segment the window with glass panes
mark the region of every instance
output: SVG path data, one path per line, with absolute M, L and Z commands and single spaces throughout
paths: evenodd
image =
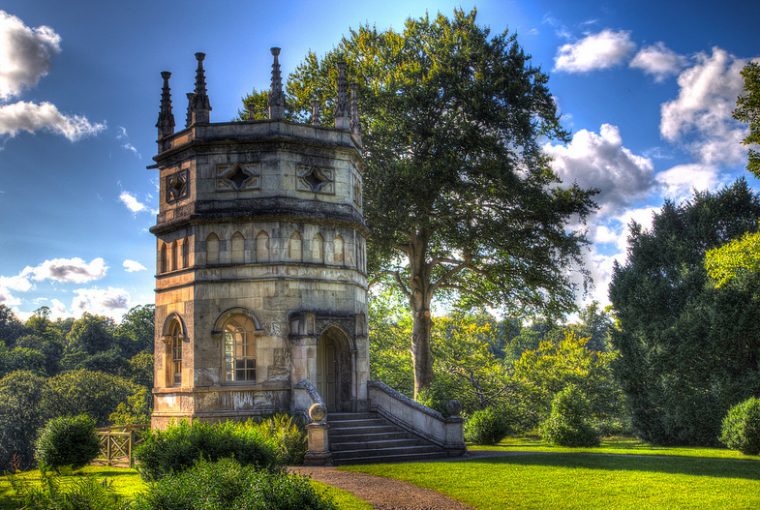
M 172 327 L 171 336 L 171 353 L 172 363 L 171 384 L 175 386 L 181 386 L 182 370 L 182 343 L 183 339 L 181 327 L 178 321 L 175 321 Z
M 224 328 L 224 351 L 225 381 L 229 383 L 242 382 L 256 382 L 256 361 L 254 331 L 253 322 L 245 316 L 235 316 L 228 320 Z

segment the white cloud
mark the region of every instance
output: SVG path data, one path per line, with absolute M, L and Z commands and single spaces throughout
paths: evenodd
M 600 192 L 594 198 L 603 213 L 611 212 L 629 204 L 634 200 L 647 194 L 654 186 L 654 168 L 651 159 L 636 154 L 624 146 L 618 127 L 608 124 L 604 124 L 600 127 L 599 134 L 583 129 L 576 132 L 568 145 L 556 145 L 546 144 L 543 149 L 553 158 L 552 166 L 564 183 L 570 184 L 575 182 L 583 188 L 596 188 Z
M 122 126 L 118 126 L 117 129 L 116 139 L 121 141 L 121 148 L 128 151 L 133 153 L 136 156 L 141 159 L 141 155 L 137 149 L 129 140 L 129 136 L 126 128 Z
M 12 294 L 9 289 L 4 287 L 0 286 L 0 304 L 7 306 L 18 306 L 22 301 Z
M 27 26 L 17 17 L 0 10 L 0 99 L 6 100 L 19 94 L 23 89 L 33 87 L 50 69 L 52 57 L 60 52 L 60 46 L 61 38 L 51 27 L 43 26 L 32 28 Z
M 50 315 L 53 320 L 60 318 L 70 317 L 70 315 L 64 303 L 54 297 L 51 301 L 51 305 L 49 308 L 51 313 Z
M 18 275 L 9 277 L 0 276 L 0 287 L 8 289 L 22 292 L 26 292 L 32 289 L 32 285 L 27 276 L 22 273 Z
M 661 105 L 661 115 L 660 130 L 662 136 L 669 141 L 682 143 L 694 153 L 702 163 L 709 164 L 729 163 L 734 164 L 744 161 L 746 149 L 740 144 L 745 132 L 744 126 L 733 120 L 731 116 L 736 104 L 736 100 L 743 90 L 743 82 L 740 73 L 747 61 L 735 57 L 724 50 L 716 47 L 712 49 L 712 54 L 701 53 L 696 56 L 696 64 L 684 70 L 678 77 L 679 93 L 677 98 Z
M 637 68 L 654 77 L 656 82 L 660 82 L 671 76 L 678 74 L 685 65 L 687 61 L 685 57 L 676 53 L 665 45 L 662 41 L 657 43 L 640 49 L 629 64 L 633 68 Z
M 555 56 L 555 70 L 573 73 L 580 73 L 609 68 L 619 64 L 634 50 L 636 45 L 631 41 L 629 32 L 606 29 L 594 34 L 591 34 L 576 42 L 562 45 Z
M 139 201 L 135 195 L 131 193 L 126 191 L 122 191 L 119 197 L 121 201 L 130 211 L 134 213 L 147 212 L 149 209 L 147 205 Z
M 51 280 L 66 283 L 76 283 L 80 284 L 104 278 L 108 269 L 103 258 L 96 258 L 88 263 L 80 258 L 76 257 L 68 259 L 59 258 L 45 261 L 41 264 L 33 267 L 27 266 L 19 275 L 38 281 Z
M 123 266 L 126 272 L 135 272 L 144 271 L 148 269 L 142 264 L 134 260 L 128 259 L 123 260 Z
M 691 197 L 694 190 L 699 191 L 714 190 L 719 183 L 719 170 L 715 167 L 710 165 L 694 163 L 678 165 L 657 174 L 656 179 L 663 187 L 665 197 L 678 201 L 682 201 Z
M 105 123 L 92 123 L 86 117 L 78 115 L 67 115 L 60 112 L 54 104 L 48 102 L 36 103 L 21 101 L 12 104 L 0 105 L 0 135 L 15 136 L 20 130 L 32 133 L 43 130 L 55 133 L 63 136 L 72 142 L 88 136 L 93 136 L 107 128 Z
M 79 317 L 86 312 L 98 315 L 104 315 L 118 320 L 130 307 L 130 295 L 125 289 L 109 287 L 104 289 L 100 288 L 75 289 L 75 296 L 71 304 L 71 309 L 72 313 L 75 317 Z

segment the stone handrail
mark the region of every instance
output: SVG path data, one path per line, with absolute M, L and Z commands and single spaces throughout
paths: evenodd
M 327 409 L 316 387 L 308 379 L 303 379 L 293 386 L 293 399 L 292 406 L 294 412 L 300 412 L 305 415 L 308 423 L 306 427 L 308 447 L 304 461 L 305 465 L 328 465 L 332 463 L 329 445 L 327 415 Z
M 445 417 L 439 412 L 421 404 L 400 393 L 382 382 L 376 381 L 369 381 L 368 386 L 370 408 L 392 422 L 409 431 L 445 448 L 452 454 L 462 454 L 465 450 L 465 446 L 463 434 L 463 419 L 458 416 Z

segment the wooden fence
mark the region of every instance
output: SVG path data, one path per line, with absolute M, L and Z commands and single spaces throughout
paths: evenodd
M 109 427 L 97 429 L 97 433 L 100 443 L 100 453 L 93 463 L 103 465 L 125 467 L 134 467 L 134 459 L 133 452 L 135 447 L 140 443 L 142 435 L 146 430 L 147 426 L 131 425 L 122 427 Z

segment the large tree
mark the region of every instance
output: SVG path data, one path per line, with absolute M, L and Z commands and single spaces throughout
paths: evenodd
M 443 15 L 407 20 L 401 32 L 363 26 L 343 38 L 335 49 L 320 59 L 311 52 L 288 80 L 289 117 L 308 121 L 314 98 L 321 102 L 322 122 L 329 123 L 334 117 L 337 61 L 346 60 L 350 78 L 357 86 L 364 137 L 364 214 L 371 233 L 368 241 L 370 270 L 374 278 L 389 277 L 405 295 L 413 314 L 412 342 L 415 394 L 432 384 L 431 307 L 434 296 L 449 292 L 475 303 L 501 304 L 524 313 L 533 310 L 559 312 L 573 308 L 574 290 L 566 269 L 578 261 L 585 238 L 567 226 L 572 221 L 582 220 L 594 206 L 588 191 L 561 185 L 542 149 L 542 141 L 553 138 L 564 140 L 568 136 L 560 125 L 555 103 L 547 87 L 548 76 L 532 64 L 512 33 L 494 34 L 476 23 L 476 12 L 456 11 L 451 19 Z

